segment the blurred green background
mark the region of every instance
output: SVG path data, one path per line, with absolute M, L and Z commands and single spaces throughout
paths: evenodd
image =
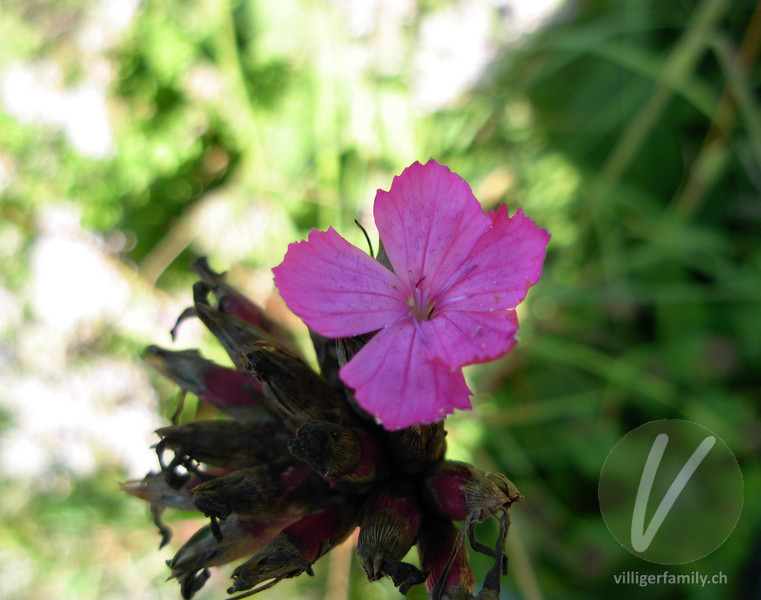
M 761 100 L 761 4 L 744 0 L 579 0 L 575 2 L 500 0 L 181 0 L 4 0 L 0 5 L 0 473 L 0 599 L 180 598 L 163 563 L 201 522 L 173 517 L 173 547 L 157 551 L 158 538 L 144 503 L 119 493 L 119 482 L 155 468 L 152 431 L 166 422 L 175 404 L 175 389 L 141 364 L 138 353 L 151 342 L 171 347 L 168 331 L 191 298 L 189 260 L 203 254 L 241 288 L 298 328 L 272 293 L 270 269 L 311 228 L 332 226 L 364 248 L 355 217 L 372 233 L 373 195 L 411 162 L 432 157 L 464 176 L 487 209 L 506 202 L 552 233 L 544 275 L 520 310 L 522 339 L 510 356 L 469 370 L 476 410 L 448 418 L 450 455 L 508 474 L 527 499 L 515 508 L 508 546 L 512 573 L 503 580 L 503 599 L 628 598 L 761 598 Z M 614 573 L 663 573 L 664 567 L 638 560 L 619 546 L 604 526 L 597 502 L 597 480 L 607 453 L 625 433 L 646 421 L 663 418 L 690 419 L 716 432 L 736 454 L 745 479 L 745 505 L 737 527 L 725 544 L 699 562 L 667 568 L 674 573 L 726 574 L 725 585 L 614 585 Z M 268 598 L 399 598 L 389 580 L 370 585 L 346 547 L 317 563 L 315 576 L 285 582 L 265 593 Z M 198 347 L 212 359 L 223 355 L 196 323 L 187 322 L 174 347 Z M 223 598 L 230 569 L 221 569 L 197 598 Z M 473 559 L 479 582 L 490 564 Z M 481 535 L 496 535 L 489 523 Z

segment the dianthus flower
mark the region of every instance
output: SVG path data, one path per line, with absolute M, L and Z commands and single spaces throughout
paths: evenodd
M 306 241 L 291 244 L 281 265 L 273 269 L 276 287 L 291 310 L 313 330 L 327 338 L 345 338 L 374 332 L 372 339 L 340 369 L 339 376 L 354 391 L 357 402 L 388 430 L 435 422 L 457 409 L 470 409 L 470 392 L 463 375 L 462 366 L 490 361 L 505 355 L 516 344 L 518 325 L 515 308 L 525 297 L 528 289 L 540 279 L 549 234 L 523 215 L 520 209 L 510 218 L 505 205 L 485 214 L 466 181 L 432 159 L 427 164 L 414 163 L 394 179 L 388 192 L 379 189 L 374 203 L 374 216 L 388 267 L 352 245 L 331 228 L 323 232 L 312 229 Z
M 512 506 L 523 497 L 507 476 L 446 458 L 445 413 L 470 406 L 461 366 L 502 356 L 514 345 L 517 326 L 514 308 L 540 276 L 548 235 L 519 212 L 510 218 L 505 207 L 485 214 L 463 180 L 434 162 L 412 165 L 376 198 L 375 215 L 383 247 L 376 259 L 354 248 L 333 230 L 310 233 L 309 241 L 291 245 L 283 264 L 275 269 L 276 281 L 285 300 L 310 326 L 320 371 L 314 372 L 300 355 L 289 332 L 229 284 L 200 257 L 190 265 L 200 278 L 193 286 L 193 306 L 182 312 L 171 335 L 186 318 L 198 317 L 225 349 L 233 366 L 216 365 L 193 350 L 170 350 L 151 345 L 144 354 L 147 361 L 205 406 L 203 415 L 217 408 L 226 417 L 178 423 L 181 401 L 170 426 L 159 428 L 156 449 L 160 470 L 124 484 L 124 491 L 148 501 L 164 546 L 172 534 L 161 518 L 164 509 L 197 510 L 210 521 L 187 540 L 168 563 L 184 599 L 191 599 L 209 579 L 210 568 L 249 557 L 232 571 L 231 600 L 241 600 L 304 572 L 359 527 L 355 549 L 369 581 L 388 576 L 403 595 L 414 585 L 424 584 L 429 600 L 500 598 L 500 575 L 507 575 L 506 539 Z M 477 595 L 465 539 L 473 550 L 494 560 Z M 498 535 L 493 548 L 476 540 L 476 526 L 491 516 L 499 523 Z M 420 566 L 403 561 L 416 544 Z

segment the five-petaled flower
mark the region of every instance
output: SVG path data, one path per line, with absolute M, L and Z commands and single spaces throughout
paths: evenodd
M 432 159 L 424 165 L 416 162 L 394 178 L 389 192 L 378 190 L 374 206 L 374 217 L 382 243 L 393 271 L 344 240 L 335 230 L 311 231 L 307 241 L 291 244 L 281 265 L 273 269 L 276 287 L 289 307 L 312 329 L 325 337 L 340 338 L 378 332 L 339 372 L 343 381 L 354 390 L 357 402 L 389 430 L 438 421 L 455 409 L 470 409 L 470 392 L 462 372 L 462 366 L 494 360 L 506 354 L 515 345 L 518 326 L 515 308 L 540 277 L 549 234 L 523 215 L 520 209 L 510 218 L 504 205 L 485 214 L 466 181 Z

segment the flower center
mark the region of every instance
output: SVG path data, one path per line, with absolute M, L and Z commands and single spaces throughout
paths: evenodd
M 412 294 L 407 300 L 407 304 L 410 308 L 408 315 L 415 318 L 419 322 L 432 319 L 435 314 L 435 304 L 434 300 L 431 296 L 429 288 L 421 286 L 425 278 L 423 275 L 412 288 Z

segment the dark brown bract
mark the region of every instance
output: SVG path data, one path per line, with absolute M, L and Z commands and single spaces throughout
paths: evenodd
M 209 268 L 203 258 L 192 265 L 202 279 L 194 287 L 194 304 L 178 321 L 197 315 L 223 344 L 235 367 L 219 367 L 190 350 L 173 351 L 152 346 L 145 352 L 148 362 L 170 379 L 222 413 L 218 419 L 165 426 L 157 431 L 160 472 L 125 484 L 124 491 L 149 502 L 164 545 L 172 534 L 159 518 L 164 508 L 196 509 L 211 521 L 191 537 L 168 563 L 172 576 L 180 582 L 182 598 L 191 598 L 209 578 L 209 568 L 242 559 L 228 592 L 241 599 L 264 590 L 284 579 L 311 572 L 313 563 L 360 528 L 357 551 L 369 581 L 389 576 L 404 595 L 412 585 L 425 584 L 430 599 L 499 598 L 500 575 L 508 570 L 503 550 L 509 524 L 509 508 L 522 497 L 507 477 L 465 463 L 445 460 L 446 447 L 444 421 L 393 431 L 385 430 L 354 401 L 352 390 L 342 384 L 337 370 L 372 337 L 332 340 L 311 334 L 322 372 L 316 374 L 296 352 L 290 335 Z M 464 539 L 467 533 L 471 548 L 495 559 L 477 597 Z M 489 547 L 475 540 L 474 525 L 492 516 L 501 524 L 496 547 Z M 410 549 L 417 544 L 419 566 L 402 561 Z M 168 461 L 163 458 L 168 451 L 175 455 Z M 460 529 L 452 522 L 464 521 Z

